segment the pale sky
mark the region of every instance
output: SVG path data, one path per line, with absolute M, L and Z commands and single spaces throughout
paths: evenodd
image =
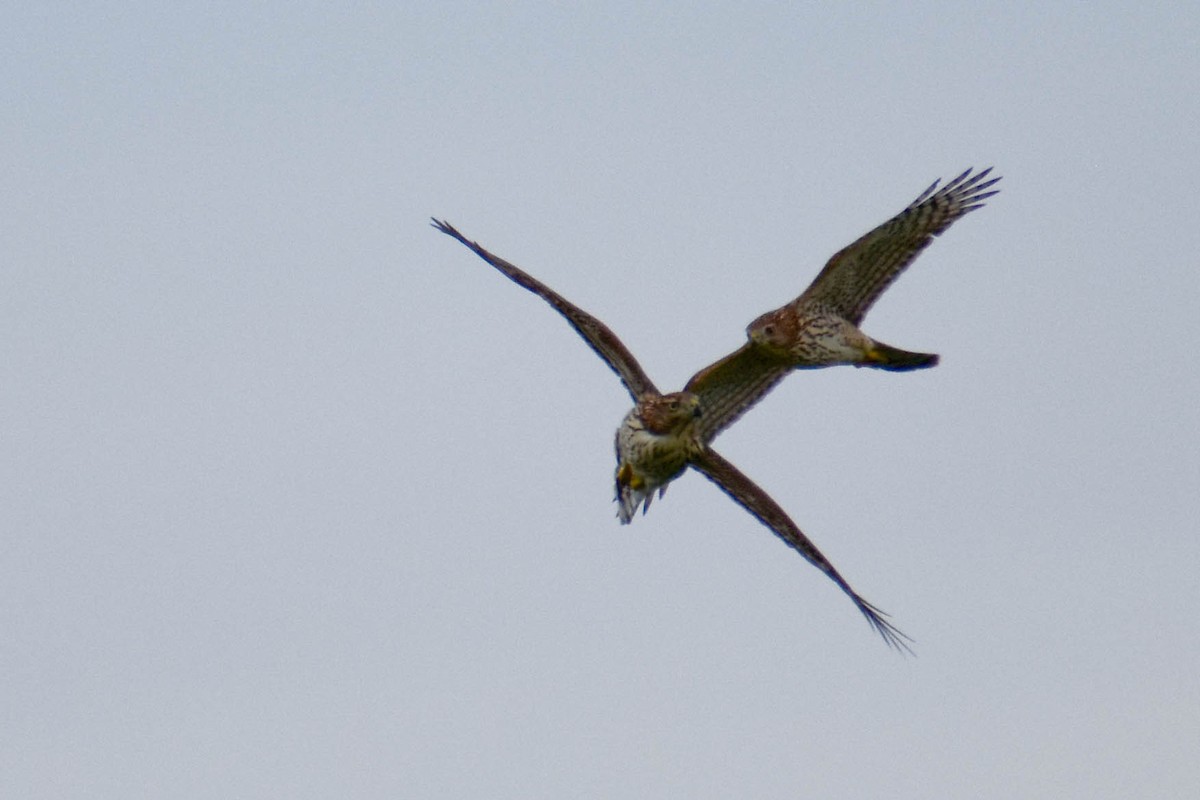
M 1200 787 L 1200 421 L 1199 10 L 1183 4 L 881 4 L 847 11 L 803 4 L 505 4 L 36 4 L 9 7 L 0 26 L 0 437 L 0 796 L 16 798 L 1077 798 L 1186 797 Z M 997 168 L 1002 192 L 935 242 L 874 307 L 863 328 L 889 344 L 942 355 L 938 368 L 905 374 L 843 368 L 795 373 L 715 444 L 775 497 L 856 588 L 915 639 L 915 659 L 890 652 L 836 587 L 698 474 L 685 475 L 631 527 L 619 526 L 612 501 L 612 434 L 631 403 L 617 380 L 555 312 L 427 224 L 438 215 L 608 322 L 665 391 L 742 343 L 747 322 L 798 295 L 833 252 L 968 166 Z

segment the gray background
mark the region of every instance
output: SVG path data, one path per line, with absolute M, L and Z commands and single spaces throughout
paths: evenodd
M 1200 479 L 1197 337 L 1200 14 L 1179 4 L 927 4 L 834 11 L 799 5 L 507 4 L 123 4 L 9 6 L 0 30 L 0 355 L 0 795 L 7 797 L 597 797 L 1110 798 L 1187 796 L 1200 782 L 1197 496 Z M 943 354 L 938 369 L 902 375 L 842 368 L 793 375 L 717 444 L 778 499 L 855 586 L 917 640 L 915 660 L 888 651 L 837 589 L 699 476 L 688 475 L 630 528 L 613 519 L 611 435 L 630 404 L 619 384 L 555 313 L 426 224 L 440 215 L 610 323 L 665 390 L 740 344 L 746 322 L 797 295 L 834 251 L 901 209 L 935 177 L 995 164 L 1003 192 L 940 238 L 878 304 L 864 327 L 887 343 Z

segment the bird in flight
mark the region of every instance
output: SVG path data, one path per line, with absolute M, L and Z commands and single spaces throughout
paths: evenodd
M 768 352 L 789 360 L 797 369 L 847 364 L 902 371 L 936 366 L 938 355 L 905 351 L 872 339 L 858 328 L 864 316 L 885 289 L 915 260 L 919 253 L 956 220 L 979 207 L 999 190 L 986 191 L 1001 179 L 983 180 L 992 172 L 990 168 L 972 175 L 969 169 L 938 190 L 938 180 L 897 215 L 834 255 L 808 288 L 797 299 L 776 310 L 765 313 L 747 327 L 748 338 Z
M 887 619 L 887 615 L 858 595 L 780 506 L 770 496 L 711 447 L 710 442 L 794 369 L 845 363 L 889 369 L 910 369 L 935 364 L 936 356 L 923 356 L 927 363 L 914 363 L 915 355 L 869 340 L 862 334 L 851 343 L 869 342 L 857 359 L 800 359 L 798 341 L 829 339 L 820 330 L 804 327 L 818 315 L 783 315 L 813 293 L 813 287 L 793 303 L 774 313 L 794 327 L 786 328 L 763 315 L 747 329 L 748 341 L 739 349 L 696 373 L 680 392 L 661 394 L 626 346 L 606 325 L 509 261 L 496 256 L 444 221 L 433 219 L 433 226 L 466 246 L 508 278 L 538 296 L 559 312 L 620 379 L 635 403 L 616 432 L 616 490 L 620 522 L 629 523 L 639 505 L 646 511 L 656 490 L 659 494 L 689 466 L 704 475 L 841 588 L 890 647 L 910 653 L 909 638 Z M 834 257 L 814 282 L 838 286 L 869 281 L 874 288 L 858 291 L 870 295 L 858 312 L 857 322 L 875 299 L 935 236 L 959 216 L 979 206 L 970 204 L 991 195 L 961 194 L 968 171 L 935 195 L 934 186 L 898 215 Z M 987 170 L 966 183 L 975 185 Z M 847 273 L 835 282 L 833 274 Z M 835 270 L 835 261 L 847 267 Z

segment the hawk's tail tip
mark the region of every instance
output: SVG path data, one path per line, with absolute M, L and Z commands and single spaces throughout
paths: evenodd
M 938 354 L 912 352 L 899 349 L 882 343 L 876 342 L 869 355 L 869 366 L 890 371 L 908 371 L 933 367 L 938 364 L 939 358 Z

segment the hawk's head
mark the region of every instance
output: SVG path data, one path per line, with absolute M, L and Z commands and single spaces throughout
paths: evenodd
M 774 355 L 787 355 L 798 331 L 798 321 L 795 312 L 788 305 L 762 315 L 747 326 L 746 332 L 750 341 Z
M 684 391 L 662 395 L 643 397 L 638 404 L 638 414 L 646 430 L 658 435 L 665 435 L 679 433 L 697 417 L 701 415 L 700 398 L 693 393 Z

